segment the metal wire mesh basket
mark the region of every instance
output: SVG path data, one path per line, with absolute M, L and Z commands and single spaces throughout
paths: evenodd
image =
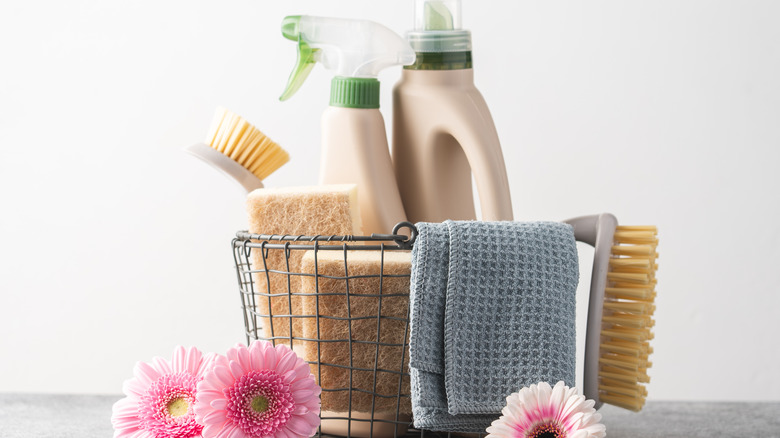
M 411 404 L 408 367 L 410 252 L 417 235 L 417 229 L 411 223 L 399 223 L 390 235 L 354 236 L 312 236 L 262 235 L 239 232 L 233 242 L 233 251 L 242 304 L 247 341 L 262 340 L 286 344 L 308 362 L 322 389 L 322 423 L 317 436 L 337 436 L 378 438 L 408 436 L 437 436 L 441 434 L 411 428 Z M 409 229 L 410 236 L 398 234 L 403 229 Z

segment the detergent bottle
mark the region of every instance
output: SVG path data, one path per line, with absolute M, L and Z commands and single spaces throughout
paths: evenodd
M 461 28 L 460 0 L 415 0 L 415 28 L 405 36 L 416 53 L 416 62 L 403 68 L 401 79 L 393 90 L 393 156 L 395 173 L 406 214 L 410 222 L 440 222 L 446 220 L 474 220 L 476 215 L 472 186 L 472 174 L 481 204 L 481 220 L 512 220 L 513 216 L 508 179 L 498 135 L 485 100 L 474 84 L 470 32 Z

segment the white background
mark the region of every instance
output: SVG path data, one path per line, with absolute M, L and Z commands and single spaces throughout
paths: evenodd
M 24 392 L 119 393 L 135 362 L 168 355 L 178 343 L 220 353 L 245 338 L 229 243 L 235 231 L 246 227 L 243 195 L 238 186 L 180 150 L 204 137 L 216 105 L 223 105 L 244 116 L 291 152 L 292 161 L 266 181 L 269 186 L 316 184 L 319 167 L 319 117 L 327 104 L 330 75 L 319 66 L 296 96 L 284 103 L 277 101 L 295 61 L 295 44 L 282 38 L 278 27 L 284 15 L 301 13 L 374 19 L 401 33 L 412 27 L 412 1 L 73 1 L 2 2 L 0 16 L 0 391 Z M 780 400 L 779 286 L 780 204 L 780 2 L 699 0 L 625 1 L 464 1 L 464 26 L 473 32 L 476 83 L 491 108 L 504 148 L 517 220 L 555 220 L 609 210 L 625 224 L 658 224 L 661 238 L 657 320 L 650 398 L 681 400 Z M 401 72 L 395 68 L 381 74 L 383 111 L 390 126 L 391 89 Z

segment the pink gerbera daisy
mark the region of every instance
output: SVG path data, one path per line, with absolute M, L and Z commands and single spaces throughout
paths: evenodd
M 197 385 L 214 359 L 214 354 L 205 356 L 195 348 L 186 349 L 180 346 L 175 349 L 171 362 L 158 357 L 154 358 L 151 363 L 137 362 L 134 371 L 134 377 L 123 384 L 123 391 L 126 397 L 113 404 L 112 423 L 115 429 L 114 437 L 151 438 L 183 438 L 200 437 L 203 426 L 195 420 L 194 405 L 197 400 Z
M 506 398 L 508 404 L 502 411 L 502 416 L 487 428 L 487 438 L 599 438 L 605 437 L 605 426 L 600 423 L 601 415 L 594 410 L 594 400 L 586 400 L 584 396 L 577 395 L 576 389 L 568 387 L 560 380 L 552 389 L 548 383 L 544 382 L 524 388 Z
M 198 386 L 199 401 L 195 408 L 196 417 L 204 424 L 204 437 L 275 437 L 286 438 L 313 436 L 320 423 L 320 403 L 319 396 L 321 389 L 316 383 L 307 363 L 297 356 L 289 347 L 280 344 L 274 348 L 270 342 L 256 341 L 249 347 L 240 344 L 228 351 L 226 356 L 219 356 Z

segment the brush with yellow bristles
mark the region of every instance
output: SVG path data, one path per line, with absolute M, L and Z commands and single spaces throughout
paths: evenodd
M 651 365 L 650 361 L 653 320 L 657 263 L 657 231 L 655 226 L 620 226 L 613 215 L 605 213 L 600 215 L 586 216 L 565 221 L 573 226 L 576 240 L 593 245 L 595 249 L 591 282 L 585 351 L 583 392 L 586 397 L 596 401 L 596 407 L 606 403 L 635 411 L 641 410 L 647 396 L 646 384 L 650 381 L 647 370 Z
M 263 186 L 262 181 L 281 166 L 289 161 L 289 154 L 264 134 L 240 116 L 220 106 L 215 113 L 213 121 L 204 143 L 197 143 L 184 149 L 189 153 L 201 159 L 234 179 L 245 188 L 248 193 Z

